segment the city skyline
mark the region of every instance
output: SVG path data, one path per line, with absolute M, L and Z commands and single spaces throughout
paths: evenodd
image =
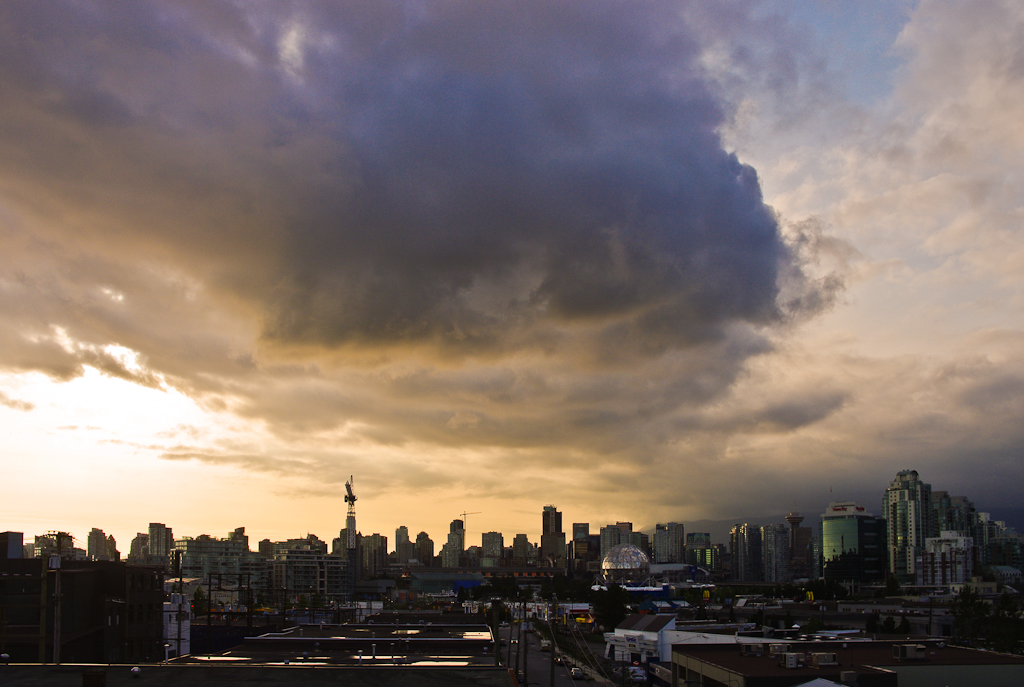
M 649 541 L 652 551 L 658 546 L 656 533 L 664 527 L 666 532 L 673 526 L 684 526 L 687 535 L 709 531 L 711 537 L 710 542 L 716 544 L 728 544 L 732 536 L 729 531 L 735 527 L 751 525 L 758 529 L 762 526 L 786 528 L 806 521 L 814 538 L 818 536 L 818 524 L 823 517 L 834 516 L 836 506 L 844 513 L 855 506 L 857 511 L 863 515 L 886 519 L 887 503 L 891 503 L 890 492 L 904 475 L 911 473 L 918 479 L 916 471 L 901 470 L 882 492 L 878 510 L 867 504 L 835 497 L 835 493 L 830 493 L 828 503 L 818 511 L 806 512 L 790 511 L 786 514 L 779 513 L 755 518 L 736 518 L 714 521 L 699 519 L 688 523 L 665 522 L 635 525 L 629 520 L 581 522 L 575 519 L 570 525 L 561 525 L 567 542 L 573 541 L 577 532 L 587 526 L 590 535 L 603 538 L 605 529 L 618 531 L 627 526 L 636 532 L 643 532 L 650 537 Z M 473 547 L 485 549 L 488 535 L 496 533 L 508 539 L 506 549 L 513 548 L 513 537 L 525 536 L 539 551 L 542 547 L 542 535 L 546 530 L 539 527 L 537 531 L 517 532 L 506 529 L 483 530 L 476 532 L 465 530 L 465 511 L 443 528 L 453 532 L 457 526 L 463 534 L 462 549 Z M 425 533 L 434 544 L 436 553 L 439 558 L 448 532 L 434 533 L 420 528 L 414 523 L 401 523 L 387 529 L 362 532 L 357 522 L 357 529 L 363 537 L 382 535 L 389 543 L 389 551 L 398 552 L 399 530 L 408 539 L 413 532 L 418 537 Z M 969 494 L 954 494 L 953 498 L 959 503 L 968 503 L 994 522 L 1005 521 L 1008 528 L 1021 529 L 1020 514 L 1016 509 L 996 509 L 994 514 L 982 503 L 975 503 Z M 251 531 L 244 525 L 220 532 L 208 528 L 201 531 L 175 533 L 174 539 L 193 539 L 202 535 L 220 539 L 231 536 L 232 532 L 244 531 L 251 541 L 271 540 L 275 538 Z M 302 533 L 277 533 L 280 541 L 306 536 L 315 536 L 330 545 L 336 533 L 312 531 L 308 528 Z M 558 519 L 552 518 L 551 523 L 562 523 L 562 514 L 554 504 L 545 504 L 537 514 L 546 525 L 550 514 L 555 514 Z M 123 552 L 122 559 L 126 557 L 135 535 L 147 533 L 140 530 L 130 537 L 122 533 L 114 539 Z M 75 536 L 73 543 L 84 549 L 94 533 L 99 531 L 108 536 L 114 535 L 101 527 L 91 527 L 88 539 Z M 74 535 L 69 527 L 56 527 L 46 531 L 34 532 L 23 531 L 27 544 L 33 536 L 62 531 Z M 148 535 L 175 529 L 167 524 L 149 522 Z M 949 499 L 950 488 L 936 491 Z M 1006 511 L 1017 517 L 1006 518 Z M 475 536 L 480 536 L 480 543 L 475 542 Z M 344 537 L 344 528 L 337 533 Z M 932 485 L 924 484 L 929 491 Z M 168 546 L 169 539 L 162 544 Z M 902 522 L 905 518 L 896 518 Z
M 274 540 L 344 527 L 344 482 L 354 474 L 361 532 L 389 534 L 400 524 L 431 533 L 439 549 L 449 521 L 468 512 L 468 532 L 540 533 L 540 507 L 555 503 L 568 523 L 754 521 L 793 510 L 816 516 L 833 497 L 879 508 L 880 487 L 902 468 L 992 510 L 1017 508 L 1024 474 L 1024 201 L 1020 194 L 1024 76 L 1018 47 L 1024 8 L 1008 1 L 734 2 L 451 3 L 350 2 L 87 4 L 11 1 L 0 7 L 0 241 L 0 424 L 3 434 L 0 522 L 27 535 L 65 526 L 83 540 L 94 526 L 114 534 L 122 552 L 141 523 L 166 522 L 178 532 L 225 533 L 240 525 Z

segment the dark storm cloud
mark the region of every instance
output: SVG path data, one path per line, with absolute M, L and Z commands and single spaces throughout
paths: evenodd
M 266 5 L 259 11 L 220 4 L 62 4 L 32 2 L 4 6 L 1 79 L 13 98 L 0 141 L 6 198 L 47 217 L 47 225 L 74 224 L 82 243 L 94 251 L 128 250 L 152 259 L 177 260 L 217 290 L 260 308 L 267 343 L 325 346 L 421 344 L 450 355 L 564 347 L 567 330 L 587 328 L 589 349 L 646 356 L 720 340 L 732 321 L 762 325 L 779 321 L 778 277 L 792 262 L 771 212 L 762 202 L 756 173 L 723 149 L 716 128 L 723 120 L 723 105 L 708 91 L 697 63 L 698 45 L 672 3 L 556 5 L 544 3 L 371 3 Z
M 748 361 L 773 350 L 773 331 L 830 307 L 842 284 L 807 276 L 827 241 L 810 227 L 788 244 L 772 210 L 763 203 L 757 173 L 724 148 L 718 131 L 731 113 L 702 67 L 700 27 L 687 24 L 677 3 L 408 2 L 284 3 L 63 3 L 42 1 L 0 4 L 0 218 L 8 251 L 0 255 L 0 364 L 10 371 L 37 370 L 66 381 L 88 366 L 137 383 L 184 392 L 224 418 L 267 428 L 276 448 L 254 440 L 225 445 L 179 428 L 155 438 L 183 445 L 147 448 L 170 462 L 242 467 L 319 483 L 344 481 L 356 463 L 383 488 L 462 483 L 476 494 L 507 490 L 507 464 L 545 471 L 556 465 L 565 481 L 601 494 L 622 490 L 642 465 L 708 464 L 710 475 L 732 432 L 786 433 L 824 419 L 844 406 L 842 393 L 783 398 L 732 414 L 703 411 L 728 400 Z
M 363 46 L 359 61 L 312 60 L 303 75 L 344 118 L 335 132 L 356 171 L 340 195 L 334 187 L 314 200 L 316 210 L 291 229 L 287 259 L 265 333 L 272 338 L 310 340 L 324 343 L 426 341 L 460 350 L 508 346 L 510 332 L 590 321 L 654 340 L 654 351 L 716 338 L 729 320 L 769 323 L 776 317 L 776 274 L 786 255 L 774 219 L 762 203 L 755 172 L 724 151 L 714 128 L 723 120 L 720 106 L 706 89 L 694 64 L 698 48 L 670 7 L 654 4 L 641 13 L 625 3 L 588 4 L 582 12 L 544 4 L 496 3 L 483 6 L 440 2 L 400 21 L 384 16 L 371 36 L 340 32 L 340 44 Z M 343 16 L 335 26 L 351 25 Z

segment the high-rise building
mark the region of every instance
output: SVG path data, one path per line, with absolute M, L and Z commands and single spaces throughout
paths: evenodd
M 24 541 L 24 534 L 21 532 L 15 532 L 10 531 L 0 533 L 0 559 L 19 559 L 23 557 Z
M 1024 537 L 1010 529 L 998 537 L 990 538 L 986 544 L 984 553 L 979 551 L 978 560 L 983 560 L 988 566 L 1004 566 L 1018 570 L 1024 570 Z M 976 550 L 981 549 L 975 545 Z
M 87 538 L 87 555 L 90 560 L 105 561 L 120 561 L 120 554 L 116 547 L 116 541 L 112 535 L 108 536 L 101 530 L 97 528 L 93 528 Z
M 779 525 L 766 525 L 761 528 L 763 581 L 782 584 L 791 581 L 790 564 L 790 527 Z
M 905 584 L 913 584 L 916 579 L 916 560 L 923 551 L 926 538 L 933 536 L 932 517 L 931 486 L 921 481 L 916 470 L 904 470 L 899 472 L 887 489 L 883 501 L 887 530 L 889 571 Z
M 455 542 L 455 548 L 460 555 L 465 549 L 465 530 L 464 521 L 460 519 L 454 519 L 450 525 L 450 531 L 448 539 L 449 544 Z M 453 540 L 453 535 L 458 538 Z
M 131 543 L 129 551 L 129 560 L 137 562 L 145 562 L 149 556 L 149 535 L 146 533 L 137 533 Z
M 387 537 L 374 532 L 371 536 L 362 537 L 361 543 L 362 561 L 362 573 L 363 579 L 371 579 L 383 574 L 386 570 L 388 549 Z
M 562 513 L 553 505 L 547 505 L 543 507 L 542 518 L 542 533 L 563 533 L 562 524 Z
M 647 534 L 640 532 L 630 532 L 625 541 L 634 545 L 650 559 L 652 554 L 650 538 Z
M 666 524 L 656 524 L 653 547 L 653 563 L 684 563 L 685 539 L 684 525 L 675 522 Z
M 745 523 L 735 525 L 730 532 L 730 553 L 732 565 L 732 579 L 738 581 L 758 582 L 763 580 L 762 566 L 761 529 L 755 525 Z
M 816 559 L 812 548 L 813 530 L 809 527 L 802 527 L 801 523 L 805 518 L 799 513 L 795 511 L 788 514 L 785 519 L 790 525 L 789 545 L 790 549 L 790 575 L 792 580 L 805 579 L 816 579 L 814 572 L 817 568 Z
M 448 568 L 456 568 L 461 566 L 465 551 L 465 534 L 464 521 L 460 519 L 456 519 L 451 522 L 446 542 L 442 547 L 440 552 L 441 562 L 442 566 Z
M 264 560 L 258 553 L 249 550 L 247 537 L 244 533 L 244 528 L 238 528 L 226 538 L 218 539 L 205 534 L 194 537 L 185 537 L 174 541 L 174 551 L 181 551 L 181 574 L 185 577 L 200 577 L 207 578 L 211 575 L 220 575 L 225 577 L 224 581 L 239 584 L 247 582 L 254 588 L 264 588 L 268 581 L 268 570 Z
M 533 547 L 529 541 L 528 536 L 524 533 L 515 534 L 512 545 L 512 564 L 518 566 L 526 565 L 531 557 Z
M 566 549 L 565 534 L 562 528 L 562 514 L 554 505 L 548 505 L 543 508 L 542 519 L 541 552 L 542 565 L 554 567 L 566 567 Z
M 434 543 L 425 531 L 421 531 L 417 536 L 415 544 L 417 554 L 417 558 L 422 565 L 426 567 L 433 567 L 434 551 Z
M 821 558 L 822 576 L 828 580 L 835 580 L 854 590 L 861 584 L 882 582 L 887 574 L 886 520 L 873 516 L 864 507 L 853 502 L 832 502 L 821 517 Z
M 974 574 L 975 549 L 972 538 L 957 531 L 942 531 L 939 536 L 927 538 L 922 552 L 916 562 L 916 584 L 948 587 L 950 585 L 961 585 L 971 581 Z
M 303 538 L 290 539 L 280 542 L 269 542 L 269 548 L 260 541 L 260 558 L 268 549 L 272 552 L 271 575 L 273 589 L 282 591 L 291 596 L 302 594 L 318 596 L 322 601 L 339 601 L 349 597 L 347 566 L 347 548 L 338 554 L 327 554 L 327 543 L 310 534 Z
M 704 532 L 692 532 L 686 534 L 686 546 L 704 546 L 711 547 L 711 537 L 710 533 Z
M 963 496 L 952 496 L 946 491 L 932 491 L 931 496 L 932 518 L 932 537 L 939 536 L 941 532 L 948 531 L 958 532 L 971 537 L 978 522 L 978 514 L 973 502 Z
M 397 562 L 401 565 L 406 565 L 411 559 L 418 559 L 418 556 L 415 543 L 410 540 L 408 528 L 404 525 L 396 528 L 396 539 L 395 550 Z
M 600 529 L 600 557 L 602 560 L 609 550 L 622 542 L 622 529 L 614 525 L 608 525 Z
M 33 544 L 23 546 L 23 554 L 25 558 L 46 558 L 50 556 L 59 554 L 62 559 L 87 560 L 87 551 L 74 546 L 72 536 L 68 533 L 59 533 L 55 536 L 45 535 L 35 535 Z
M 572 527 L 573 541 L 586 540 L 589 536 L 590 532 L 589 523 L 573 523 Z
M 721 561 L 718 549 L 712 546 L 710 533 L 703 532 L 686 533 L 685 563 L 698 566 L 715 573 L 721 569 Z
M 152 562 L 159 564 L 168 564 L 170 552 L 175 549 L 175 544 L 172 529 L 161 523 L 150 523 L 148 532 L 149 536 L 149 551 Z
M 107 555 L 107 542 L 105 533 L 101 530 L 97 528 L 93 528 L 90 532 L 87 538 L 87 546 L 88 558 L 91 560 L 108 560 Z
M 503 535 L 499 532 L 487 532 L 482 534 L 481 556 L 480 561 L 481 567 L 497 567 L 501 565 L 504 548 Z

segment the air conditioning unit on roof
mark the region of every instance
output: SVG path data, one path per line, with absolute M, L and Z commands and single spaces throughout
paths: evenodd
M 801 654 L 790 652 L 779 654 L 779 665 L 788 669 L 795 669 L 800 667 L 800 662 Z
M 893 658 L 901 660 L 925 660 L 928 651 L 924 645 L 904 644 L 893 645 Z

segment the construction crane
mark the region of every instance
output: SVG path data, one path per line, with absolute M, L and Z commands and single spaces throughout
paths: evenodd
M 468 522 L 467 516 L 470 514 L 481 514 L 481 512 L 464 512 L 461 514 L 459 514 L 463 521 L 463 528 L 464 532 L 468 530 L 467 522 Z
M 354 504 L 357 499 L 354 493 L 353 488 L 354 476 L 350 476 L 350 478 L 345 485 L 347 493 L 344 500 L 349 504 L 349 513 L 354 515 Z
M 356 548 L 356 524 L 355 503 L 357 499 L 354 493 L 353 488 L 354 476 L 350 475 L 350 479 L 345 483 L 346 491 L 345 501 L 348 505 L 348 509 L 346 521 L 346 546 L 349 551 L 354 551 Z

